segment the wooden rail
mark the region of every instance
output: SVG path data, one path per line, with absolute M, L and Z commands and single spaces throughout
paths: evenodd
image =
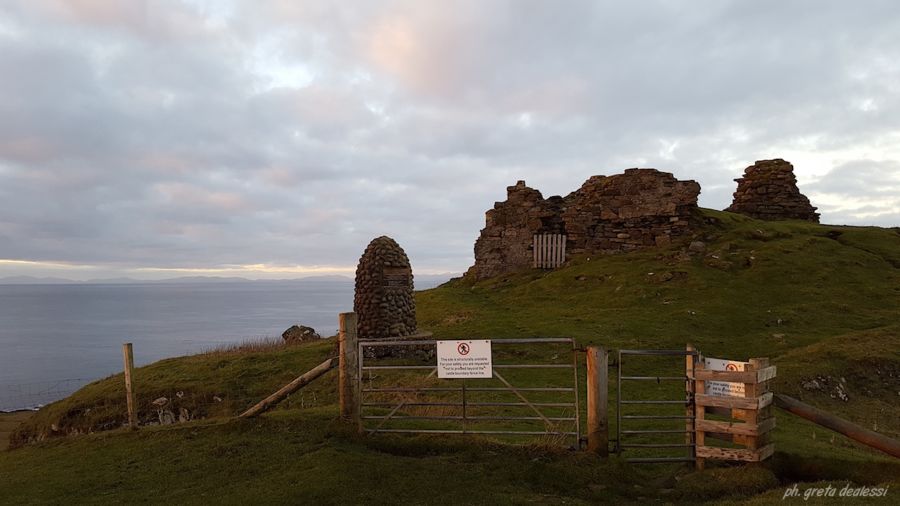
M 844 435 L 856 441 L 886 453 L 900 459 L 900 441 L 888 437 L 857 425 L 785 395 L 775 394 L 775 406 Z
M 241 414 L 238 418 L 247 418 L 256 416 L 276 405 L 292 393 L 298 390 L 324 374 L 336 366 L 338 362 L 337 358 L 330 358 L 309 371 L 295 379 Z

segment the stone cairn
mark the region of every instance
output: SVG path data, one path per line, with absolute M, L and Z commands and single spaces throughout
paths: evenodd
M 358 335 L 360 340 L 380 339 L 413 335 L 416 331 L 416 312 L 412 269 L 408 257 L 396 241 L 386 236 L 381 236 L 371 241 L 361 257 L 356 271 L 354 305 L 354 309 L 358 318 Z
M 699 184 L 694 181 L 679 181 L 671 174 L 652 169 L 628 169 L 623 174 L 591 177 L 579 189 L 565 197 L 555 196 L 544 199 L 539 191 L 526 186 L 524 180 L 507 188 L 507 201 L 497 203 L 486 214 L 486 225 L 475 244 L 475 264 L 467 273 L 479 280 L 531 267 L 534 234 L 567 234 L 566 255 L 625 252 L 670 243 L 671 239 L 688 233 L 700 190 Z
M 735 179 L 738 184 L 732 205 L 725 210 L 764 220 L 804 220 L 818 223 L 820 215 L 815 212 L 817 208 L 812 206 L 808 198 L 801 194 L 797 186 L 792 164 L 782 159 L 758 161 L 745 169 L 744 177 Z

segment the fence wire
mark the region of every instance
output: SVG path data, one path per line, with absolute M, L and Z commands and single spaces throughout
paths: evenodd
M 17 384 L 10 384 L 0 385 L 0 412 L 6 412 L 26 410 L 35 410 L 46 405 L 64 398 L 70 395 L 85 385 L 96 380 L 85 378 L 74 378 Z

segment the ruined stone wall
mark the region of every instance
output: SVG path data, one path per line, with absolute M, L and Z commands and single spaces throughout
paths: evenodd
M 742 214 L 755 218 L 766 220 L 787 220 L 792 219 L 819 222 L 819 214 L 815 212 L 817 208 L 812 206 L 808 198 L 801 194 L 797 186 L 792 164 L 782 159 L 758 161 L 745 169 L 744 177 L 735 179 L 738 184 L 732 205 L 725 210 Z
M 523 180 L 507 189 L 507 201 L 497 203 L 486 214 L 486 225 L 475 244 L 475 264 L 470 271 L 478 280 L 531 267 L 533 234 L 560 233 L 567 235 L 567 256 L 582 253 L 609 253 L 632 250 L 669 242 L 671 237 L 683 234 L 689 227 L 691 214 L 696 207 L 700 188 L 695 181 L 679 181 L 670 174 L 651 169 L 629 169 L 623 174 L 612 176 L 593 176 L 580 189 L 563 198 L 556 196 L 544 199 L 539 191 L 527 187 Z
M 385 235 L 371 241 L 361 257 L 357 267 L 355 284 L 354 309 L 358 316 L 358 335 L 360 339 L 372 339 L 407 336 L 416 333 L 416 311 L 412 270 L 408 257 L 396 241 Z
M 563 203 L 560 197 L 544 199 L 540 192 L 525 185 L 525 181 L 518 181 L 516 185 L 507 187 L 507 201 L 495 203 L 494 208 L 486 212 L 486 224 L 475 244 L 475 270 L 479 279 L 495 276 L 530 266 L 532 262 L 532 238 L 535 233 L 562 233 L 562 222 L 560 214 Z
M 656 245 L 668 244 L 673 236 L 680 236 L 689 228 L 691 215 L 696 208 L 700 187 L 695 181 L 679 181 L 671 174 L 652 169 L 627 169 L 624 174 L 609 176 L 593 176 L 584 183 L 581 188 L 566 198 L 567 205 L 562 215 L 568 237 L 567 249 L 573 254 L 588 253 L 611 253 L 634 250 Z

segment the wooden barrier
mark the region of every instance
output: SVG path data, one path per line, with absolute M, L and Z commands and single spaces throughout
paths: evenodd
M 293 380 L 274 393 L 262 400 L 258 403 L 239 415 L 239 418 L 247 418 L 254 417 L 264 412 L 270 408 L 276 405 L 286 398 L 292 393 L 304 387 L 336 366 L 339 361 L 335 358 L 329 358 L 314 368 Z
M 533 237 L 533 268 L 552 269 L 559 267 L 565 263 L 566 259 L 566 244 L 567 236 L 563 234 L 535 234 Z
M 706 459 L 715 459 L 759 462 L 771 456 L 775 451 L 769 435 L 776 425 L 771 406 L 773 395 L 769 390 L 769 381 L 776 376 L 776 366 L 770 366 L 767 358 L 757 358 L 743 364 L 743 370 L 729 371 L 710 370 L 704 359 L 700 358 L 694 362 L 695 441 L 696 468 L 703 469 Z M 743 396 L 725 395 L 712 395 L 706 391 L 708 381 L 739 383 L 744 385 Z M 735 447 L 711 446 L 706 438 L 731 442 Z M 727 421 L 708 419 L 707 415 L 726 417 Z

